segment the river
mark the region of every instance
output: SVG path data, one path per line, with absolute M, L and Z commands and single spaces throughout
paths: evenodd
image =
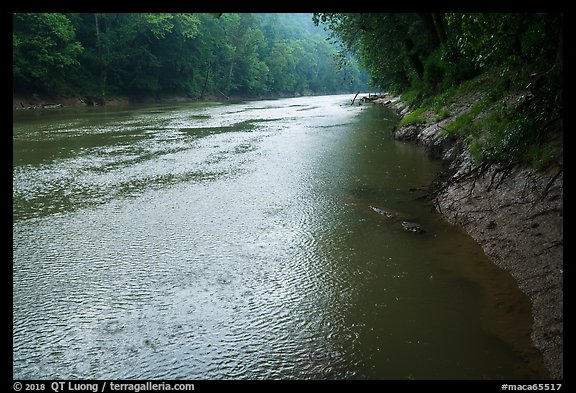
M 514 279 L 488 261 L 480 247 L 458 229 L 447 224 L 419 197 L 440 166 L 416 147 L 392 140 L 388 131 L 397 121 L 395 114 L 380 106 L 351 106 L 349 94 L 229 103 L 191 103 L 91 108 L 85 107 L 13 112 L 13 378 L 18 379 L 532 379 L 546 378 L 540 355 L 530 345 L 531 309 L 527 299 L 517 288 Z M 404 221 L 416 223 L 423 232 L 410 232 L 400 225 Z M 392 220 L 377 212 L 393 212 Z

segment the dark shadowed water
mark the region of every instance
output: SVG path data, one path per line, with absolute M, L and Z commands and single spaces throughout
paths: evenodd
M 411 189 L 427 185 L 439 167 L 414 146 L 393 141 L 388 134 L 396 116 L 382 107 L 350 106 L 350 96 L 326 96 L 224 104 L 217 103 L 15 111 L 13 126 L 13 378 L 20 379 L 501 379 L 546 377 L 539 355 L 530 347 L 530 306 L 509 275 L 493 266 L 477 245 L 457 229 L 445 224 Z M 405 220 L 425 230 L 421 234 L 408 231 L 401 225 Z M 377 210 L 392 213 L 388 219 Z

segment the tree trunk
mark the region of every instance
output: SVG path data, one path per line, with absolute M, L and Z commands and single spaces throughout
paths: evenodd
M 401 40 L 406 52 L 405 53 L 409 60 L 411 65 L 415 71 L 419 79 L 421 80 L 423 79 L 424 67 L 417 53 L 413 52 L 414 44 L 413 40 L 408 36 L 407 29 L 403 26 L 401 22 L 395 14 L 391 14 L 392 18 L 392 24 L 395 32 L 398 37 L 405 37 Z
M 232 56 L 231 63 L 229 69 L 228 78 L 225 91 L 229 92 L 231 84 L 232 79 L 233 71 L 235 64 L 237 52 L 237 47 L 234 47 L 234 51 Z
M 100 80 L 101 98 L 104 105 L 106 101 L 106 87 L 107 75 L 106 68 L 104 64 L 102 53 L 102 49 L 100 37 L 100 31 L 98 18 L 98 14 L 94 12 L 95 25 L 96 33 L 97 47 L 100 69 Z
M 207 65 L 205 79 L 204 84 L 200 97 L 202 99 L 204 99 L 204 95 L 207 87 L 207 84 L 211 67 L 211 63 L 207 61 Z
M 440 43 L 442 44 L 446 43 L 448 38 L 447 37 L 445 21 L 443 13 L 434 13 L 432 14 L 437 33 Z
M 434 21 L 432 13 L 418 13 L 418 15 L 426 32 L 427 36 L 428 46 L 429 51 L 431 52 L 435 49 L 440 45 L 440 41 L 438 36 L 436 27 Z
M 417 74 L 419 79 L 422 80 L 424 72 L 424 67 L 418 55 L 413 52 L 414 44 L 411 38 L 407 37 L 403 41 L 404 46 L 405 46 L 410 62 Z

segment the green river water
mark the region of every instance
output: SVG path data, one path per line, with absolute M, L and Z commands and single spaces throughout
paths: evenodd
M 350 106 L 350 95 L 225 103 L 195 103 L 95 108 L 66 108 L 37 111 L 14 111 L 13 125 L 13 378 L 20 379 L 546 379 L 541 357 L 530 345 L 531 304 L 508 274 L 495 267 L 471 239 L 445 222 L 412 189 L 427 186 L 440 166 L 414 146 L 392 140 L 388 131 L 397 121 L 394 114 L 381 106 Z M 406 232 L 399 223 L 405 220 L 421 225 L 423 233 Z M 397 223 L 376 213 L 374 207 L 395 213 Z

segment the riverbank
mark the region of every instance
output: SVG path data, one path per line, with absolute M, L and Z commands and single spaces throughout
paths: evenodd
M 104 102 L 99 98 L 94 96 L 56 97 L 17 94 L 13 96 L 13 102 L 12 106 L 13 110 L 52 109 L 66 107 L 89 106 L 113 106 L 135 104 L 175 103 L 194 102 L 231 102 L 249 100 L 278 99 L 283 98 L 289 98 L 303 96 L 299 94 L 291 95 L 274 94 L 253 96 L 237 96 L 235 95 L 227 96 L 223 94 L 215 95 L 206 95 L 202 98 L 198 97 L 173 95 L 153 96 L 136 96 L 132 97 L 126 96 L 110 97 Z M 348 93 L 334 93 L 337 94 L 350 94 Z
M 425 147 L 431 158 L 443 160 L 443 168 L 429 189 L 428 195 L 436 208 L 447 221 L 464 229 L 483 249 L 486 255 L 497 265 L 511 274 L 517 282 L 519 287 L 531 300 L 534 321 L 531 336 L 535 347 L 542 353 L 546 366 L 552 379 L 563 379 L 563 174 L 562 165 L 549 167 L 544 170 L 538 170 L 519 164 L 506 166 L 496 165 L 476 167 L 472 156 L 463 142 L 454 134 L 446 133 L 444 127 L 458 115 L 464 113 L 480 98 L 473 95 L 450 108 L 451 117 L 440 119 L 432 113 L 420 113 L 425 121 L 405 125 L 393 130 L 393 137 L 398 140 L 409 141 Z M 396 96 L 384 96 L 372 102 L 391 107 L 402 118 L 410 114 L 411 109 Z

